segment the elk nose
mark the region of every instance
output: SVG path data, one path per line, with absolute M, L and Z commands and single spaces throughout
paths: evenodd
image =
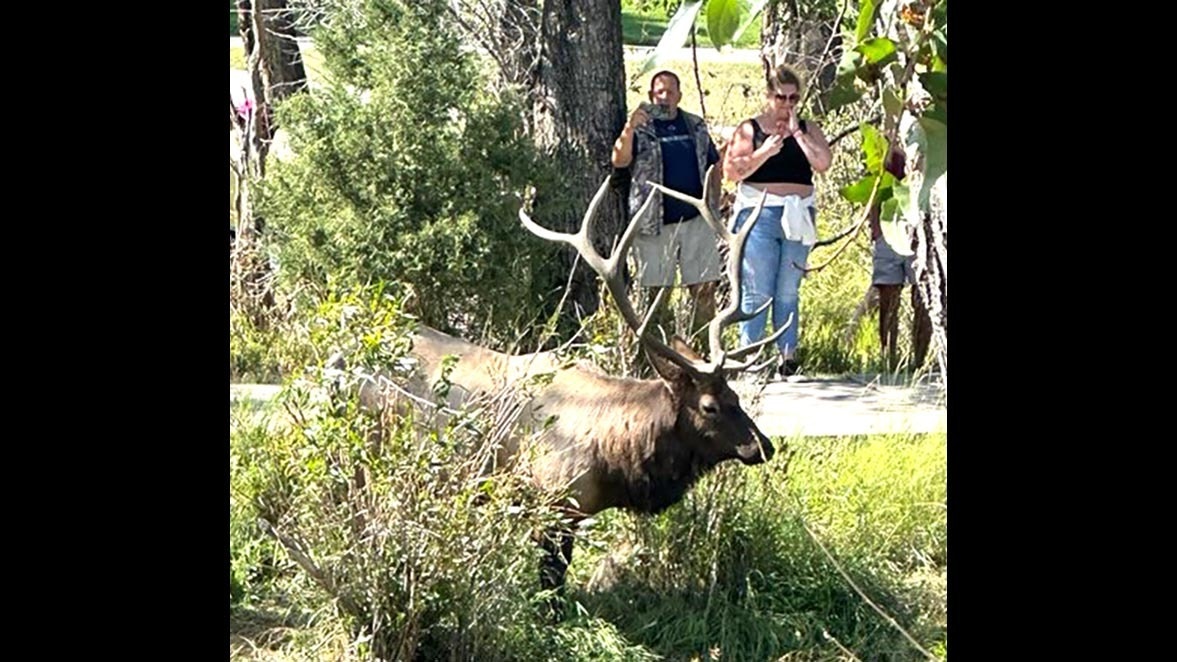
M 762 436 L 761 441 L 761 447 L 763 454 L 764 462 L 771 460 L 775 453 L 775 448 L 774 446 L 767 436 Z
M 738 448 L 737 452 L 741 461 L 747 465 L 754 465 L 763 463 L 769 461 L 775 453 L 775 449 L 769 438 L 757 429 L 753 428 L 754 431 L 753 438 L 750 442 Z

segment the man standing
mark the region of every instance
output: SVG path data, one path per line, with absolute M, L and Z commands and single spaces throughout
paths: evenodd
M 650 104 L 643 104 L 632 113 L 613 147 L 612 164 L 617 169 L 629 168 L 631 173 L 628 212 L 632 217 L 655 191 L 651 184 L 656 183 L 694 197 L 703 197 L 703 181 L 707 168 L 720 159 L 703 119 L 677 108 L 682 97 L 679 76 L 669 71 L 661 71 L 652 76 L 649 94 Z M 689 326 L 693 331 L 710 320 L 715 314 L 716 284 L 721 275 L 722 267 L 714 232 L 691 205 L 668 196 L 662 196 L 661 204 L 653 203 L 641 221 L 634 242 L 638 284 L 649 289 L 651 302 L 661 288 L 674 286 L 676 273 L 681 274 L 681 284 L 688 287 L 695 303 L 693 319 Z

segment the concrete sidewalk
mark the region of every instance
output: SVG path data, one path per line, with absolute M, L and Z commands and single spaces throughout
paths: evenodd
M 947 397 L 939 385 L 926 380 L 917 384 L 899 383 L 893 378 L 868 375 L 846 378 L 820 377 L 794 377 L 787 381 L 774 381 L 763 385 L 747 377 L 730 383 L 740 396 L 742 404 L 765 434 L 775 437 L 820 436 L 838 436 L 876 434 L 929 433 L 947 431 Z M 261 410 L 278 395 L 281 387 L 274 385 L 230 384 L 230 404 L 248 402 Z
M 848 378 L 820 377 L 813 378 L 799 377 L 762 384 L 741 379 L 730 384 L 740 396 L 742 404 L 764 432 L 771 436 L 832 436 L 947 432 L 947 396 L 939 384 L 926 381 L 916 384 L 899 382 L 894 378 L 871 375 L 861 375 Z

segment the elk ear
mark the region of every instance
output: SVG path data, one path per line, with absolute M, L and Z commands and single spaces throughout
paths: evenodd
M 686 385 L 681 383 L 691 378 L 681 367 L 651 351 L 647 351 L 646 354 L 654 369 L 663 380 L 676 387 Z M 684 341 L 675 335 L 670 342 L 671 348 L 685 357 L 693 361 L 702 361 L 701 357 Z
M 657 374 L 665 381 L 669 383 L 674 384 L 683 378 L 683 370 L 677 365 L 651 351 L 646 348 L 645 355 Z
M 685 357 L 693 361 L 703 361 L 703 358 L 699 354 L 695 352 L 693 348 L 679 336 L 676 335 L 671 338 L 671 348 Z

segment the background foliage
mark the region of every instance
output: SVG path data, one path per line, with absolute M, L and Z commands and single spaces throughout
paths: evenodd
M 342 285 L 394 280 L 411 284 L 417 296 L 408 305 L 426 323 L 476 339 L 541 317 L 550 293 L 565 277 L 551 269 L 553 248 L 518 230 L 517 196 L 527 183 L 545 182 L 549 176 L 522 129 L 519 99 L 507 91 L 487 91 L 476 62 L 446 27 L 444 2 L 429 0 L 417 3 L 365 3 L 362 14 L 344 13 L 312 34 L 329 76 L 320 90 L 290 99 L 278 116 L 295 157 L 287 162 L 271 160 L 257 210 L 268 222 L 282 280 L 289 289 L 293 284 L 323 286 L 332 278 Z
M 259 412 L 242 405 L 230 413 L 230 649 L 233 659 L 327 659 L 584 659 L 924 659 L 924 655 L 865 601 L 867 597 L 934 656 L 947 657 L 947 439 L 945 435 L 791 439 L 795 457 L 755 468 L 729 466 L 704 479 L 682 504 L 654 518 L 607 511 L 580 532 L 570 574 L 570 619 L 554 627 L 540 619 L 535 532 L 555 517 L 531 488 L 505 474 L 488 481 L 474 468 L 481 439 L 460 426 L 438 426 L 423 418 L 375 419 L 359 413 L 321 363 L 334 348 L 348 344 L 369 367 L 394 365 L 404 352 L 407 329 L 420 319 L 504 347 L 551 313 L 566 273 L 552 273 L 556 248 L 533 239 L 517 225 L 515 194 L 528 185 L 557 186 L 531 148 L 519 119 L 519 99 L 484 84 L 479 63 L 446 28 L 442 2 L 361 4 L 368 10 L 325 21 L 313 48 L 315 91 L 286 103 L 278 116 L 295 155 L 288 161 L 271 160 L 260 202 L 279 276 L 269 317 L 231 316 L 230 363 L 234 379 L 288 384 L 278 407 Z M 870 246 L 859 233 L 839 260 L 807 278 L 802 295 L 802 360 L 813 373 L 870 370 L 879 367 L 874 318 L 854 324 L 854 312 L 869 284 Z M 762 76 L 758 64 L 703 63 L 701 74 L 710 122 L 716 136 L 759 108 Z M 839 193 L 870 174 L 859 130 L 835 146 L 834 167 L 819 178 L 819 233 L 828 236 L 860 218 L 863 204 Z M 587 321 L 587 346 L 574 348 L 616 374 L 629 373 L 640 360 L 610 307 Z M 880 107 L 864 93 L 819 118 L 828 137 L 870 119 Z M 701 112 L 689 62 L 670 62 L 684 80 L 684 108 Z M 274 532 L 296 541 L 331 587 L 301 565 Z M 630 90 L 630 109 L 645 88 Z M 472 413 L 466 422 L 489 426 Z

